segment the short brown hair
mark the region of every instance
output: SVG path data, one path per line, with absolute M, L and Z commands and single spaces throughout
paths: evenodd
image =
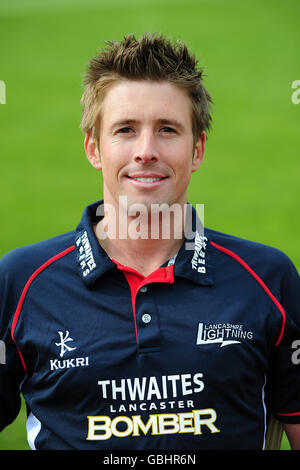
M 100 53 L 89 61 L 86 73 L 83 82 L 85 88 L 81 101 L 83 107 L 80 127 L 83 132 L 90 132 L 98 141 L 99 135 L 101 103 L 109 86 L 113 83 L 120 80 L 141 80 L 168 81 L 182 88 L 186 89 L 191 100 L 192 108 L 192 122 L 194 141 L 198 139 L 202 132 L 210 129 L 212 119 L 210 111 L 212 100 L 210 95 L 202 83 L 203 69 L 199 67 L 194 55 L 189 52 L 187 46 L 179 41 L 174 42 L 159 35 L 145 33 L 137 40 L 133 34 L 124 37 L 122 41 L 106 41 L 106 47 Z

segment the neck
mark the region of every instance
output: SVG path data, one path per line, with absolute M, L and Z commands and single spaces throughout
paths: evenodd
M 157 269 L 164 263 L 178 252 L 184 240 L 184 227 L 183 227 L 184 215 L 183 206 L 181 213 L 174 213 L 167 209 L 156 214 L 150 213 L 149 212 L 133 216 L 129 216 L 120 208 L 112 214 L 105 213 L 105 217 L 94 227 L 95 233 L 99 242 L 110 258 L 134 269 L 146 276 Z

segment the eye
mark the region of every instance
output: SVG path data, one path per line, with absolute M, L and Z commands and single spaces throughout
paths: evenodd
M 117 133 L 122 133 L 126 134 L 132 132 L 132 128 L 128 127 L 125 127 L 118 129 Z
M 175 129 L 174 129 L 170 127 L 166 126 L 161 129 L 164 133 L 176 133 Z

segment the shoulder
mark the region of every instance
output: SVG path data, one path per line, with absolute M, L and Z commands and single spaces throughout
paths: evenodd
M 293 322 L 300 326 L 300 278 L 297 270 L 291 259 L 282 251 L 274 247 L 253 241 L 222 233 L 211 229 L 207 229 L 206 233 L 213 255 L 215 275 L 220 277 L 220 272 L 223 276 L 230 277 L 237 285 L 250 286 L 248 280 L 251 278 L 257 280 L 256 285 L 262 287 L 265 292 L 276 306 L 282 313 L 282 307 L 293 321 Z
M 253 278 L 264 288 L 265 292 L 272 293 L 271 297 L 274 295 L 287 309 L 292 312 L 300 309 L 294 305 L 300 304 L 300 278 L 297 270 L 291 259 L 280 249 L 257 242 L 235 236 L 222 233 L 211 229 L 207 229 L 206 233 L 213 255 L 215 274 L 220 273 L 224 276 L 230 274 L 232 278 L 244 280 Z M 298 323 L 300 321 L 300 310 L 296 315 Z
M 75 236 L 74 232 L 70 232 L 59 236 L 33 244 L 16 248 L 4 255 L 0 260 L 0 332 L 10 322 L 13 317 L 22 294 L 30 283 L 43 267 L 50 263 L 53 258 L 71 249 Z
M 292 270 L 296 270 L 292 261 L 281 249 L 258 242 L 224 233 L 211 229 L 206 229 L 206 235 L 210 243 L 214 248 L 214 250 L 229 256 L 237 261 L 242 261 L 258 269 L 263 272 L 266 270 L 273 270 L 283 272 Z
M 75 232 L 73 231 L 29 245 L 16 248 L 4 255 L 0 260 L 0 280 L 13 281 L 24 286 L 24 282 L 38 269 L 53 258 L 61 256 L 66 252 L 71 251 L 74 245 L 75 236 Z

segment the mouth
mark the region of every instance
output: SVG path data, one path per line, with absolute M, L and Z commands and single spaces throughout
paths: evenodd
M 168 177 L 134 177 L 128 176 L 128 178 L 132 179 L 139 182 L 146 183 L 153 183 L 159 181 L 161 181 L 167 178 Z
M 152 176 L 148 175 L 143 176 L 133 175 L 131 176 L 127 175 L 127 177 L 134 186 L 142 188 L 153 188 L 158 187 L 169 177 L 165 176 Z

